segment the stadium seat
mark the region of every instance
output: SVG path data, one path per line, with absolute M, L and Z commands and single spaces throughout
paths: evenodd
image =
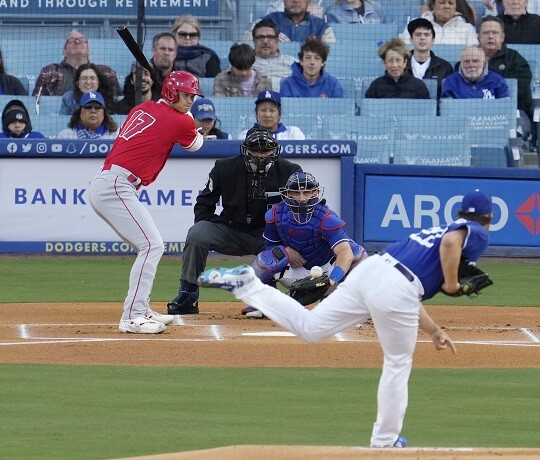
M 45 116 L 58 115 L 62 104 L 62 96 L 41 96 L 39 99 L 39 114 Z
M 455 117 L 451 118 L 407 116 L 409 117 L 397 117 L 395 133 L 394 152 L 393 160 L 394 164 L 441 166 L 471 166 L 471 155 L 469 143 L 469 125 L 466 117 Z
M 399 32 L 397 24 L 392 22 L 393 23 L 371 24 L 353 24 L 333 23 L 329 24 L 332 28 L 335 34 L 337 41 L 353 41 L 355 44 L 362 41 L 371 43 L 378 46 L 385 41 L 397 36 Z
M 199 78 L 199 86 L 200 90 L 204 96 L 204 97 L 208 98 L 212 98 L 215 78 Z
M 511 98 L 493 99 L 458 99 L 442 98 L 440 101 L 440 112 L 441 118 L 458 117 L 466 115 L 469 121 L 470 131 L 470 140 L 472 145 L 491 145 L 506 146 L 511 129 L 516 129 L 516 113 L 514 102 Z
M 285 115 L 298 115 L 302 114 L 315 115 L 355 115 L 355 100 L 352 98 L 305 98 L 281 97 L 282 106 L 282 110 Z
M 358 163 L 388 164 L 389 160 L 392 155 L 395 124 L 394 119 L 389 119 L 388 123 L 383 122 L 379 119 L 374 117 L 364 117 L 340 115 L 326 116 L 323 118 L 322 133 L 322 138 L 328 140 L 353 140 L 357 142 L 357 154 L 354 161 Z
M 504 167 L 513 166 L 513 162 L 510 161 L 507 148 L 499 145 L 491 145 L 488 144 L 482 145 L 471 146 L 471 166 L 478 167 Z
M 292 114 L 294 115 L 284 114 L 281 120 L 285 126 L 296 126 L 302 130 L 307 139 L 312 140 L 321 139 L 322 135 L 322 131 L 323 115 Z
M 220 120 L 222 130 L 231 134 L 235 140 L 240 132 L 252 126 L 255 121 L 255 98 L 241 97 L 211 97 L 215 106 L 217 118 Z
M 60 131 L 66 128 L 68 124 L 71 117 L 68 115 L 62 115 L 48 116 L 43 114 L 38 116 L 34 116 L 32 119 L 33 127 L 34 131 L 38 131 L 42 133 L 46 136 L 50 138 L 55 138 Z
M 436 56 L 446 60 L 454 66 L 460 59 L 460 54 L 463 49 L 462 45 L 438 44 L 432 46 L 432 50 Z
M 360 111 L 360 115 L 365 116 L 414 116 L 419 117 L 436 116 L 437 112 L 437 101 L 434 99 L 414 99 L 396 98 L 378 99 L 366 98 L 364 97 L 361 102 Z

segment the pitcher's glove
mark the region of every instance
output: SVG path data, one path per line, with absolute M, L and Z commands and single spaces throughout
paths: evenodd
M 323 274 L 322 276 L 315 278 L 309 276 L 293 282 L 290 287 L 289 295 L 304 306 L 309 305 L 322 299 L 330 286 L 330 280 L 327 274 Z
M 490 278 L 489 275 L 477 267 L 466 258 L 462 258 L 458 270 L 458 280 L 460 287 L 456 292 L 451 294 L 441 289 L 443 293 L 450 296 L 457 297 L 465 295 L 470 296 L 479 294 L 481 290 L 493 284 L 493 282 Z

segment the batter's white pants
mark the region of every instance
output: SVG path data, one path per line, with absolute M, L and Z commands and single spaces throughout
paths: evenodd
M 122 319 L 131 319 L 142 316 L 149 310 L 149 300 L 158 264 L 164 250 L 163 240 L 150 214 L 143 204 L 139 201 L 137 192 L 133 184 L 128 181 L 129 171 L 114 165 L 109 171 L 103 171 L 96 176 L 89 187 L 89 200 L 93 209 L 120 237 L 137 251 L 137 256 L 130 273 L 128 294 L 125 299 Z
M 377 395 L 378 406 L 377 417 L 372 433 L 371 446 L 392 446 L 400 434 L 408 401 L 408 381 L 412 366 L 412 358 L 417 338 L 420 302 L 424 289 L 416 276 L 412 282 L 393 266 L 398 262 L 389 255 L 373 255 L 352 269 L 345 281 L 339 284 L 336 290 L 311 310 L 306 309 L 293 299 L 276 289 L 264 284 L 257 279 L 234 292 L 240 300 L 262 311 L 264 315 L 299 337 L 311 342 L 320 341 L 349 327 L 357 325 L 371 317 L 384 354 L 384 362 Z

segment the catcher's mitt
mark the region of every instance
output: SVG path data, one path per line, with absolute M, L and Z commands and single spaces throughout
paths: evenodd
M 330 280 L 327 274 L 323 274 L 322 276 L 315 278 L 309 276 L 293 282 L 290 287 L 289 295 L 303 305 L 309 305 L 323 298 L 330 285 Z
M 475 294 L 479 294 L 481 290 L 493 284 L 493 282 L 490 278 L 489 275 L 477 267 L 466 258 L 462 258 L 458 270 L 458 279 L 460 287 L 456 292 L 451 294 L 441 289 L 443 293 L 450 296 L 457 297 L 465 295 L 470 296 Z

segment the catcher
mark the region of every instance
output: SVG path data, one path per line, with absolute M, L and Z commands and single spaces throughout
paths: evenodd
M 265 213 L 266 224 L 263 236 L 265 240 L 266 250 L 258 254 L 252 265 L 256 274 L 264 283 L 275 287 L 277 282 L 290 289 L 290 295 L 303 305 L 308 305 L 322 299 L 332 287 L 344 279 L 349 270 L 367 257 L 366 250 L 349 238 L 344 230 L 345 222 L 326 206 L 323 197 L 324 190 L 312 174 L 305 172 L 295 172 L 288 179 L 285 186 L 279 189 L 283 200 Z M 249 305 L 242 310 L 242 314 L 252 318 L 264 318 L 263 313 Z M 309 270 L 316 266 L 321 267 L 323 274 L 319 277 L 312 277 Z

